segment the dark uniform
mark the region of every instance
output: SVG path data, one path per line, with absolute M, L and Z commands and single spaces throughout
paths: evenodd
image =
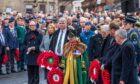
M 39 84 L 39 66 L 37 64 L 37 60 L 39 53 L 39 48 L 42 38 L 42 37 L 39 33 L 39 32 L 35 30 L 33 31 L 29 31 L 25 36 L 24 43 L 25 47 L 24 47 L 26 50 L 30 47 L 35 47 L 35 50 L 33 50 L 30 52 L 25 53 L 28 54 L 26 56 L 26 60 L 28 72 L 28 84 Z
M 139 65 L 140 61 L 140 34 L 137 29 L 133 29 L 129 31 L 128 34 L 128 39 L 132 42 L 135 47 L 137 56 L 137 62 Z

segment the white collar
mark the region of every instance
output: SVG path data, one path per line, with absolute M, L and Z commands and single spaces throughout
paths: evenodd
M 66 28 L 62 30 L 62 29 L 59 30 L 64 32 L 68 29 Z
M 127 39 L 124 39 L 121 44 L 122 45 Z

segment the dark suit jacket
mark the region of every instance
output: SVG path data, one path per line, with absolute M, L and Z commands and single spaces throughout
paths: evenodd
M 0 43 L 0 65 L 3 61 L 4 55 L 5 53 L 5 49 L 7 48 L 5 48 L 7 45 L 6 33 L 4 29 L 3 31 L 2 31 L 5 42 L 5 46 L 2 45 L 1 40 Z
M 55 51 L 55 49 L 57 42 L 60 30 L 60 29 L 56 31 L 53 35 L 52 39 L 50 43 L 49 49 L 53 51 Z M 70 31 L 74 31 L 73 30 L 67 29 L 66 36 L 65 35 L 65 40 L 64 45 L 67 41 L 68 43 L 68 35 Z
M 97 35 L 92 36 L 90 39 L 89 54 L 89 57 L 93 58 L 90 60 L 92 60 L 99 57 L 99 55 L 101 52 L 102 45 L 103 43 L 103 39 L 101 35 L 99 34 L 95 34 Z
M 40 53 L 39 48 L 40 45 L 42 40 L 42 36 L 40 35 L 38 31 L 34 30 L 36 31 L 30 31 L 27 33 L 26 33 L 24 41 L 24 48 L 26 51 L 27 56 L 26 54 L 26 61 L 27 65 L 37 65 L 37 60 L 39 53 Z M 27 54 L 27 48 L 28 50 L 29 47 L 33 47 L 34 45 L 35 49 L 35 50 L 30 52 L 30 53 Z
M 108 50 L 111 46 L 111 41 L 113 38 L 109 35 L 104 39 L 101 51 L 100 57 L 103 57 L 105 54 L 106 56 L 106 54 Z
M 1 40 L 0 43 L 0 55 L 2 52 L 2 48 L 4 47 L 4 48 L 8 46 L 7 41 L 7 37 L 6 39 L 7 35 L 6 37 L 7 34 L 5 30 L 2 31 L 4 38 L 5 42 L 5 46 L 3 46 L 2 45 Z
M 138 84 L 138 77 L 137 72 L 136 57 L 135 50 L 134 46 L 131 42 L 127 40 L 127 41 L 124 42 L 120 47 L 120 49 L 115 52 L 113 57 L 114 57 L 112 61 L 112 76 L 111 80 L 112 78 L 111 82 L 113 82 L 110 84 L 119 84 L 119 83 L 121 80 L 125 82 L 125 84 Z
M 19 48 L 19 45 L 17 37 L 17 33 L 16 29 L 14 29 L 15 31 L 16 36 L 15 38 L 11 32 L 10 33 L 10 28 L 5 28 L 6 36 L 7 45 L 10 49 L 14 49 Z
M 82 27 L 80 25 L 79 28 L 76 28 L 76 34 L 79 38 L 80 36 L 81 31 L 82 33 Z

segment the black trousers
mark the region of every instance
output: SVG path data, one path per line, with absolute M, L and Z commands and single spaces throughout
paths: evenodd
M 4 57 L 5 51 L 5 47 L 2 47 L 2 53 L 0 55 L 0 74 L 2 71 L 2 65 Z
M 27 65 L 28 75 L 28 84 L 39 84 L 39 66 L 35 65 Z
M 7 51 L 8 57 L 8 64 L 6 66 L 6 70 L 9 71 L 11 66 L 11 71 L 15 70 L 14 65 L 14 61 L 16 49 L 10 49 L 10 51 Z

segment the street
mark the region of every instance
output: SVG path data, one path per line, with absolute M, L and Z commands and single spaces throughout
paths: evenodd
M 27 71 L 23 71 L 25 72 L 14 73 L 6 75 L 1 75 L 0 78 L 0 84 L 28 84 L 27 81 Z M 44 79 L 44 74 L 42 69 L 40 69 L 40 84 L 46 84 L 46 81 Z
M 27 81 L 27 71 L 25 71 L 21 72 L 13 73 L 5 75 L 0 75 L 0 84 L 28 84 Z M 46 84 L 45 80 L 44 79 L 44 73 L 42 69 L 40 69 L 40 84 Z M 3 71 L 5 71 L 5 67 L 3 67 Z

